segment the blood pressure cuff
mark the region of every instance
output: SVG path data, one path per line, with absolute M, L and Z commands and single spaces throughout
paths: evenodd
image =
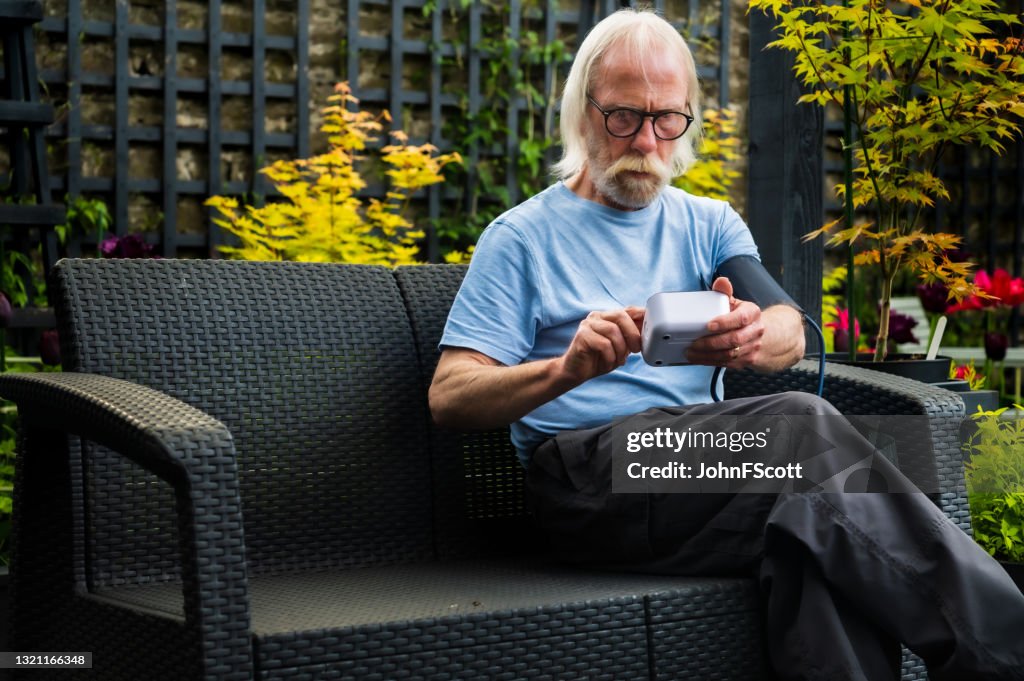
M 720 265 L 713 278 L 724 277 L 729 279 L 733 287 L 734 295 L 737 299 L 753 302 L 763 309 L 779 304 L 788 305 L 803 313 L 802 309 L 787 293 L 755 257 L 747 255 L 740 255 L 729 259 Z

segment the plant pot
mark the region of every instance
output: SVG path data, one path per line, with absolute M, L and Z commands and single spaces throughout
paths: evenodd
M 965 404 L 965 413 L 969 416 L 977 411 L 979 406 L 985 411 L 992 411 L 999 408 L 999 392 L 995 390 L 971 390 L 967 381 L 959 380 L 953 380 L 935 384 L 935 385 L 960 394 Z
M 1024 563 L 1004 561 L 999 561 L 1000 564 L 1013 580 L 1022 593 L 1024 593 Z
M 922 354 L 910 354 L 894 353 L 887 356 L 886 360 L 879 362 L 873 362 L 871 353 L 859 353 L 856 360 L 851 362 L 847 353 L 830 353 L 825 356 L 827 361 L 842 364 L 851 364 L 862 368 L 874 370 L 892 374 L 926 383 L 940 383 L 948 381 L 951 358 L 947 357 L 939 357 L 929 360 Z

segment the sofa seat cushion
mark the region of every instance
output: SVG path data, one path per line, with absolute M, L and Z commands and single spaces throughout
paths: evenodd
M 758 600 L 753 580 L 671 577 L 583 570 L 532 560 L 470 560 L 375 567 L 334 572 L 251 576 L 250 595 L 257 678 L 318 679 L 490 679 L 569 678 L 648 679 L 653 662 L 658 669 L 703 673 L 730 668 L 729 678 L 760 678 L 761 660 L 750 653 L 762 649 L 757 624 Z M 180 585 L 169 583 L 101 590 L 91 597 L 174 618 L 183 618 Z

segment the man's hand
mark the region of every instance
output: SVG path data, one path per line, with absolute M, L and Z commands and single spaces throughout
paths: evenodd
M 645 312 L 645 308 L 630 307 L 620 310 L 590 313 L 580 324 L 568 349 L 561 359 L 561 368 L 570 384 L 578 385 L 590 379 L 607 373 L 625 364 L 628 356 L 641 350 L 641 331 Z
M 709 321 L 708 328 L 709 334 L 691 344 L 687 353 L 687 358 L 691 363 L 734 368 L 744 368 L 756 365 L 761 359 L 762 341 L 765 331 L 761 309 L 753 303 L 736 299 L 733 295 L 733 288 L 730 281 L 724 277 L 719 277 L 713 282 L 712 290 L 728 295 L 730 311 Z
M 709 335 L 694 342 L 687 351 L 687 358 L 692 363 L 735 368 L 752 368 L 765 372 L 777 371 L 790 366 L 803 357 L 805 343 L 802 321 L 798 310 L 786 305 L 775 305 L 763 310 L 753 303 L 734 298 L 732 285 L 727 278 L 719 277 L 713 284 L 712 289 L 728 295 L 730 299 L 730 312 L 709 321 Z

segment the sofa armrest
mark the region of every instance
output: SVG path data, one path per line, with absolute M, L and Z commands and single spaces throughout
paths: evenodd
M 901 415 L 926 416 L 928 420 L 928 435 L 931 441 L 939 493 L 932 496 L 945 513 L 964 530 L 970 532 L 970 515 L 963 470 L 963 455 L 961 449 L 960 427 L 965 416 L 963 400 L 954 392 L 891 374 L 837 363 L 827 363 L 824 395 L 841 413 L 849 415 Z M 818 380 L 818 361 L 802 360 L 788 370 L 773 374 L 762 374 L 751 371 L 726 371 L 726 398 L 777 393 L 789 390 L 816 392 Z
M 193 635 L 206 674 L 224 678 L 248 678 L 251 671 L 250 611 L 239 481 L 233 441 L 228 429 L 216 419 L 164 393 L 120 379 L 81 373 L 7 374 L 0 376 L 0 395 L 18 404 L 24 448 L 19 457 L 44 459 L 52 455 L 44 444 L 56 436 L 78 435 L 125 456 L 170 484 L 174 491 L 178 521 L 186 627 Z M 29 489 L 15 491 L 31 494 L 35 475 L 44 476 L 45 468 L 25 462 L 19 482 Z M 47 461 L 48 465 L 68 467 L 66 461 Z M 223 673 L 229 668 L 241 677 Z M 16 543 L 15 578 L 18 564 Z M 35 448 L 33 442 L 45 443 Z

